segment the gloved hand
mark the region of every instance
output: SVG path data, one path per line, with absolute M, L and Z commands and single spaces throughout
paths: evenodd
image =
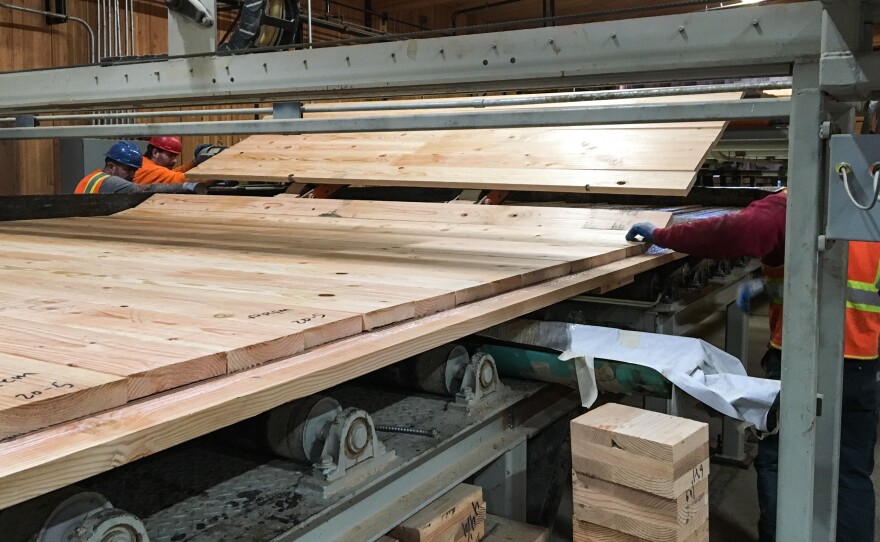
M 194 159 L 197 159 L 200 153 L 204 150 L 213 146 L 209 143 L 205 143 L 200 145 L 195 148 L 194 153 Z
M 222 146 L 215 146 L 208 144 L 203 144 L 196 148 L 194 160 L 195 165 L 198 165 L 226 149 L 228 147 Z
M 748 314 L 750 310 L 750 300 L 754 297 L 761 294 L 764 290 L 764 282 L 760 279 L 753 279 L 740 284 L 737 291 L 736 301 L 737 305 L 743 313 Z
M 636 237 L 639 236 L 646 242 L 653 243 L 653 233 L 656 228 L 656 226 L 648 222 L 634 224 L 627 233 L 625 237 L 627 241 L 637 241 Z
M 184 193 L 197 194 L 207 194 L 207 190 L 208 186 L 206 183 L 196 182 L 184 182 L 183 187 Z

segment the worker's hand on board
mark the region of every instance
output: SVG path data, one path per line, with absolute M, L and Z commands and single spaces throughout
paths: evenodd
M 752 298 L 762 293 L 764 289 L 764 282 L 760 279 L 754 279 L 741 283 L 738 287 L 736 301 L 738 306 L 742 312 L 748 314 L 750 311 L 750 302 Z
M 626 241 L 638 241 L 637 237 L 641 237 L 643 241 L 649 242 L 653 242 L 653 233 L 656 228 L 654 224 L 647 222 L 644 222 L 633 225 L 626 234 Z
M 194 156 L 194 163 L 198 165 L 226 149 L 228 147 L 222 146 L 217 146 L 209 144 L 202 144 L 195 149 Z

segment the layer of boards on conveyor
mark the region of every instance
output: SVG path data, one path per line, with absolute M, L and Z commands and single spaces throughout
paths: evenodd
M 576 295 L 621 281 L 673 258 L 643 255 L 644 246 L 624 241 L 624 231 L 633 222 L 669 223 L 670 213 L 650 212 L 301 199 L 284 195 L 271 198 L 155 195 L 139 206 L 108 217 L 50 219 L 0 223 L 4 257 L 0 280 L 0 486 L 16 490 L 0 493 L 0 508 L 206 433 L 300 397 L 304 397 L 428 349 Z
M 194 180 L 266 181 L 317 184 L 441 187 L 445 188 L 642 194 L 683 196 L 688 193 L 707 154 L 719 139 L 727 122 L 705 122 L 559 127 L 283 135 L 253 135 L 187 173 Z M 694 95 L 570 102 L 555 104 L 491 107 L 495 110 L 552 107 L 604 107 L 623 105 L 737 100 L 741 92 Z M 427 111 L 412 109 L 375 112 L 305 114 L 304 119 L 338 116 L 419 115 Z M 429 112 L 438 115 L 452 114 L 469 109 L 440 109 Z M 450 99 L 429 100 L 439 104 Z

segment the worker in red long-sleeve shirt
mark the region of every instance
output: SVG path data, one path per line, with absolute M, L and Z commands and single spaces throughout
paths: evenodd
M 880 243 L 850 242 L 846 301 L 844 365 L 837 530 L 837 541 L 870 542 L 874 540 L 875 495 L 871 480 L 878 423 L 878 339 L 880 335 L 880 299 L 877 284 L 880 273 Z M 634 241 L 638 237 L 662 247 L 704 258 L 725 259 L 744 257 L 759 258 L 763 265 L 764 281 L 752 281 L 739 287 L 738 305 L 747 309 L 748 299 L 765 288 L 770 298 L 770 345 L 761 362 L 769 378 L 779 379 L 781 374 L 783 299 L 783 273 L 787 193 L 781 192 L 754 202 L 740 212 L 663 228 L 647 223 L 636 224 L 627 232 L 626 240 Z M 760 510 L 759 541 L 775 541 L 778 459 L 778 436 L 770 436 L 760 441 L 755 466 L 758 476 L 758 493 Z

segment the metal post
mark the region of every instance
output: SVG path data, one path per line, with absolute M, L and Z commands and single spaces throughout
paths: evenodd
M 725 310 L 726 321 L 725 332 L 725 351 L 738 358 L 746 368 L 748 364 L 748 331 L 749 319 L 747 314 L 740 310 L 736 303 L 730 303 Z M 724 417 L 722 424 L 721 442 L 720 451 L 714 458 L 738 464 L 746 464 L 747 458 L 745 451 L 745 441 L 744 434 L 737 430 L 740 424 L 731 418 Z
M 818 333 L 819 343 L 818 392 L 822 399 L 821 414 L 817 420 L 816 439 L 814 510 L 813 531 L 817 540 L 835 540 L 838 491 L 841 418 L 841 396 L 843 381 L 843 348 L 845 292 L 849 243 L 845 241 L 835 241 L 819 247 L 820 281 L 825 286 L 819 289 L 818 304 L 820 308 Z M 835 123 L 845 132 L 853 132 L 855 127 L 855 110 L 851 107 L 844 107 L 841 115 L 835 115 Z
M 526 522 L 527 466 L 527 441 L 524 440 L 515 447 L 507 452 L 474 477 L 473 483 L 482 487 L 488 513 L 519 521 Z
M 820 320 L 818 299 L 827 285 L 828 273 L 820 273 L 818 252 L 820 235 L 824 232 L 824 174 L 823 165 L 824 143 L 819 137 L 819 128 L 823 119 L 825 99 L 819 89 L 819 65 L 815 61 L 794 64 L 789 153 L 790 175 L 786 230 L 786 274 L 784 287 L 785 311 L 783 338 L 777 538 L 780 542 L 811 542 L 816 540 L 813 525 L 814 500 L 809 497 L 815 493 L 817 391 L 817 379 L 820 361 L 819 329 L 825 319 Z M 842 344 L 842 329 L 826 329 L 822 344 L 835 341 Z M 826 263 L 831 264 L 837 252 L 826 252 Z
M 841 400 L 843 380 L 843 337 L 846 271 L 848 256 L 848 241 L 836 241 L 832 247 L 820 254 L 820 270 L 819 283 L 825 285 L 819 289 L 818 303 L 820 308 L 818 334 L 819 341 L 818 392 L 822 399 L 821 414 L 817 419 L 816 433 L 814 507 L 813 528 L 814 538 L 819 541 L 835 541 L 838 489 L 841 418 Z

